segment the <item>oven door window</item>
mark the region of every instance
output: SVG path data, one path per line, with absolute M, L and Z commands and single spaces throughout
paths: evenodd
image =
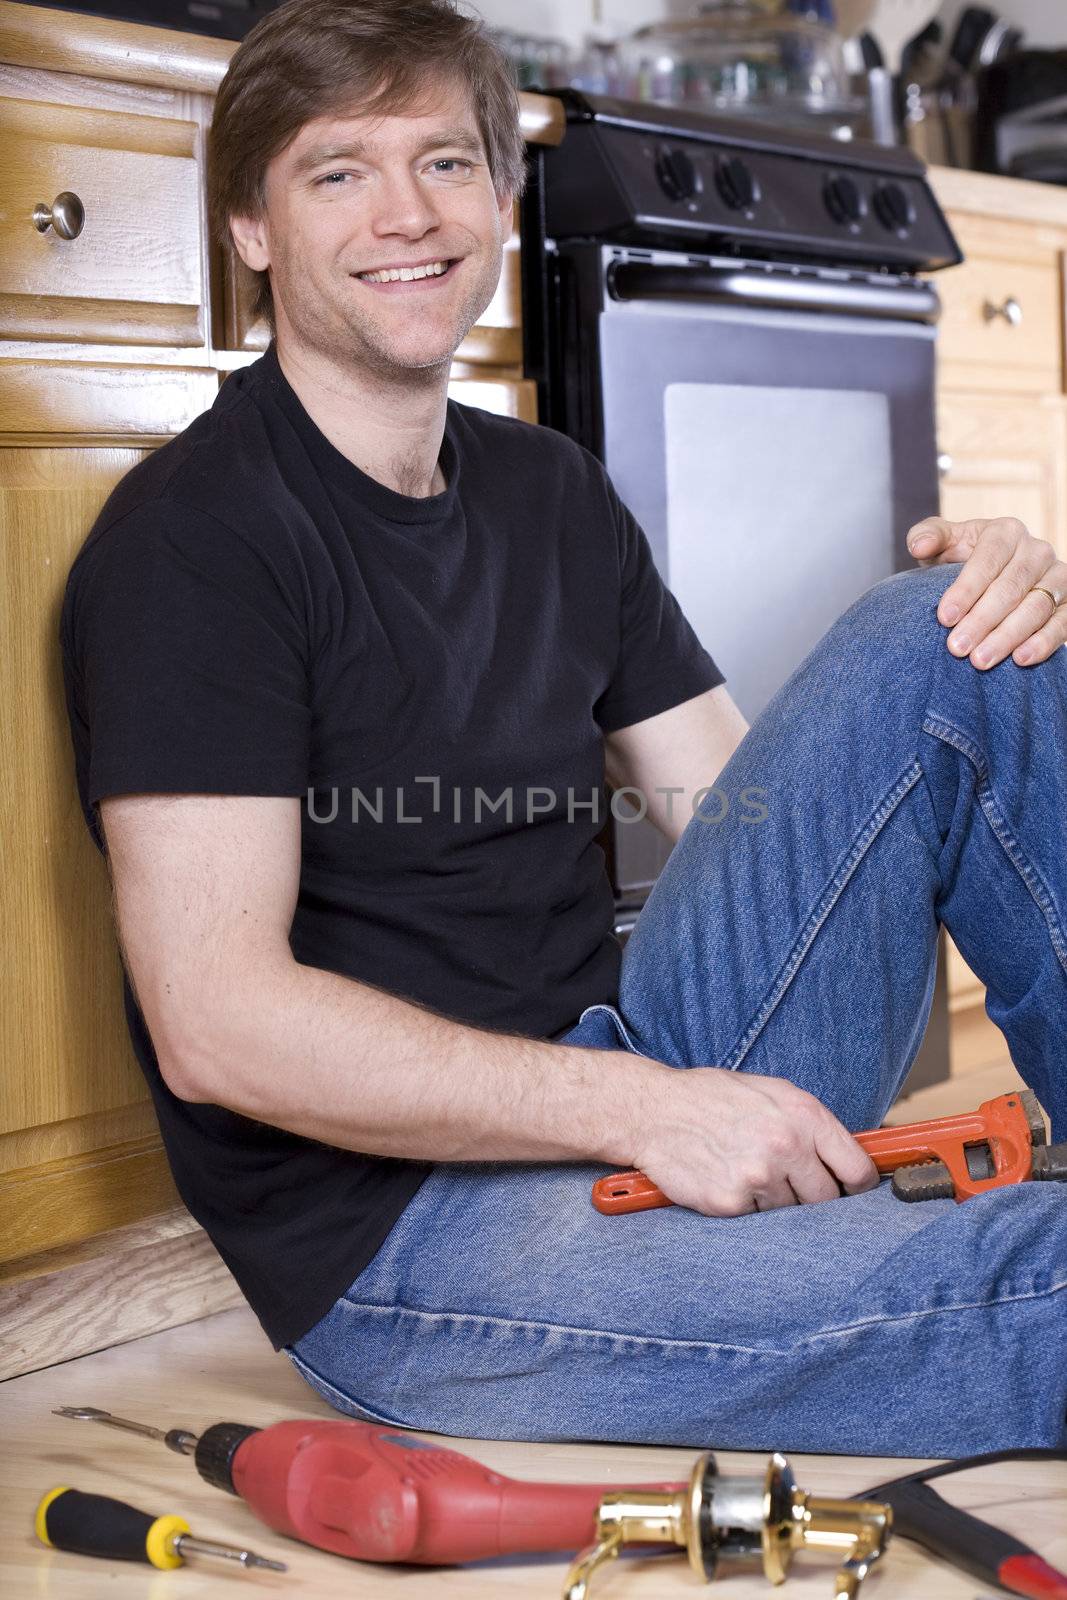
M 743 310 L 700 304 L 608 303 L 598 325 L 604 462 L 621 497 L 644 528 L 658 567 L 698 635 L 725 675 L 730 693 L 750 723 L 841 613 L 875 583 L 913 563 L 904 540 L 911 523 L 938 511 L 934 401 L 934 330 L 926 325 L 878 319 Z

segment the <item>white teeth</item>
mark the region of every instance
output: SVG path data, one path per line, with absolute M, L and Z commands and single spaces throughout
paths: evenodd
M 442 274 L 448 269 L 449 261 L 441 261 L 415 268 L 386 269 L 378 272 L 358 274 L 363 280 L 372 283 L 381 283 L 397 281 L 409 281 Z

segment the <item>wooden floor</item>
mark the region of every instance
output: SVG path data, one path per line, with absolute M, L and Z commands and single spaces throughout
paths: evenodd
M 463 1568 L 433 1569 L 356 1564 L 286 1540 L 258 1524 L 246 1506 L 201 1482 L 191 1462 L 144 1438 L 52 1416 L 58 1405 L 91 1405 L 158 1426 L 200 1429 L 218 1419 L 260 1424 L 300 1416 L 337 1417 L 270 1346 L 251 1313 L 240 1308 L 0 1383 L 0 1594 L 75 1600 L 195 1600 L 196 1595 L 303 1594 L 317 1598 L 469 1594 L 559 1597 L 569 1563 L 567 1556 L 517 1557 Z M 33 1535 L 34 1509 L 43 1492 L 59 1485 L 111 1494 L 155 1515 L 179 1512 L 200 1536 L 239 1543 L 289 1565 L 286 1574 L 247 1572 L 200 1559 L 171 1574 L 42 1548 Z M 696 1452 L 690 1449 L 447 1440 L 454 1447 L 516 1479 L 609 1483 L 686 1479 Z M 1025 1539 L 1061 1569 L 1067 1566 L 1067 1463 L 997 1467 L 946 1484 L 945 1495 Z M 866 1590 L 872 1600 L 987 1600 L 981 1586 L 899 1540 Z M 681 1557 L 624 1557 L 593 1578 L 591 1600 L 672 1600 L 704 1589 Z M 799 1485 L 813 1493 L 847 1495 L 914 1465 L 864 1458 L 792 1456 Z M 912 1098 L 898 1109 L 894 1120 L 913 1120 L 967 1106 L 1014 1086 L 1014 1073 L 1002 1068 Z M 833 1594 L 831 1567 L 813 1556 L 801 1556 L 783 1592 L 802 1599 Z M 725 1600 L 751 1600 L 771 1592 L 761 1574 L 733 1574 L 715 1584 Z M 762 1470 L 764 1456 L 719 1454 L 731 1471 Z

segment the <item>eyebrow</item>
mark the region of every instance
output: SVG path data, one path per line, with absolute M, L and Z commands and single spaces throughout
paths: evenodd
M 291 176 L 298 177 L 323 164 L 345 158 L 362 159 L 373 153 L 373 147 L 360 140 L 333 141 L 312 146 L 296 159 L 291 168 Z M 431 134 L 418 145 L 412 153 L 414 159 L 434 149 L 445 148 L 455 149 L 474 156 L 483 155 L 482 141 L 465 128 L 440 130 Z

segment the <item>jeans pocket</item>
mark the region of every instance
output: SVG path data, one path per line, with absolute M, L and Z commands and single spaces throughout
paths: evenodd
M 586 1008 L 580 1015 L 579 1026 L 585 1022 L 586 1018 L 595 1015 L 607 1015 L 613 1025 L 620 1045 L 632 1053 L 642 1055 L 643 1053 L 632 1037 L 617 1008 L 612 1003 L 597 1003 Z
M 394 1427 L 404 1428 L 411 1426 L 397 1419 L 372 1410 L 361 1402 L 325 1379 L 289 1346 L 284 1346 L 283 1351 L 303 1379 L 333 1408 L 357 1420 Z

